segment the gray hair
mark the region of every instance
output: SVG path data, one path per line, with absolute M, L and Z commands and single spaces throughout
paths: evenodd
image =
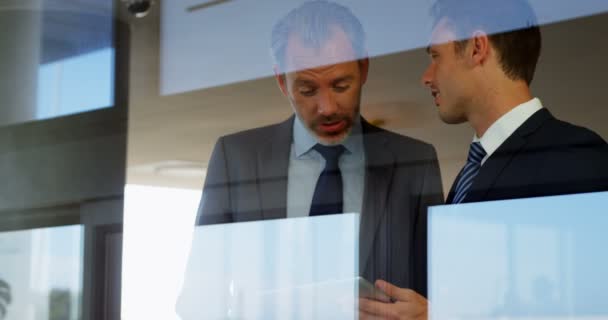
M 365 34 L 361 23 L 347 7 L 334 3 L 322 0 L 316 0 L 307 2 L 289 12 L 287 15 L 277 22 L 273 28 L 271 38 L 271 49 L 274 62 L 278 65 L 281 70 L 284 70 L 285 54 L 287 44 L 289 36 L 293 34 L 298 34 L 307 45 L 316 48 L 320 48 L 332 34 L 331 27 L 336 26 L 340 27 L 348 37 L 359 60 L 367 55 L 365 45 Z

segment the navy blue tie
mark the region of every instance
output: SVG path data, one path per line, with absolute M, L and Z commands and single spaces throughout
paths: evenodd
M 452 201 L 453 204 L 461 203 L 463 201 L 472 185 L 474 180 L 480 169 L 482 160 L 486 155 L 485 151 L 479 142 L 475 142 L 471 144 L 467 161 L 459 176 L 456 186 L 455 195 Z
M 324 215 L 329 214 L 342 213 L 343 207 L 343 191 L 342 178 L 338 162 L 340 157 L 345 150 L 342 145 L 332 146 L 325 146 L 318 144 L 312 148 L 322 155 L 325 160 L 325 167 L 318 178 L 311 204 L 310 216 Z

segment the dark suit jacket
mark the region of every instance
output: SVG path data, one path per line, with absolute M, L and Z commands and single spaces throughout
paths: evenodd
M 555 119 L 548 110 L 542 109 L 528 119 L 490 156 L 482 166 L 463 202 L 473 202 L 568 194 L 601 191 L 608 191 L 608 146 L 602 138 L 590 130 Z M 451 203 L 454 196 L 454 185 L 445 203 Z
M 426 296 L 427 206 L 443 203 L 443 199 L 440 174 L 435 151 L 431 145 L 375 127 L 363 120 L 362 128 L 366 162 L 363 206 L 361 214 L 359 268 L 361 275 L 369 280 L 384 279 L 402 287 L 411 288 Z M 207 224 L 283 218 L 287 216 L 287 178 L 294 116 L 279 124 L 250 130 L 222 137 L 216 143 L 209 164 L 202 198 L 197 217 L 197 224 Z

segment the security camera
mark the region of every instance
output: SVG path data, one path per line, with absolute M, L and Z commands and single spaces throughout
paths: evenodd
M 146 16 L 148 14 L 153 3 L 153 0 L 121 0 L 126 4 L 128 12 L 137 18 L 141 18 Z

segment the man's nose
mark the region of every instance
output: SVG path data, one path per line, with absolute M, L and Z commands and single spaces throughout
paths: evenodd
M 330 92 L 327 92 L 321 95 L 320 95 L 318 107 L 318 113 L 325 116 L 329 116 L 334 114 L 338 112 L 338 107 L 337 102 L 334 95 Z
M 420 80 L 422 85 L 425 86 L 430 87 L 432 83 L 433 78 L 432 67 L 430 64 L 425 70 L 422 75 Z

